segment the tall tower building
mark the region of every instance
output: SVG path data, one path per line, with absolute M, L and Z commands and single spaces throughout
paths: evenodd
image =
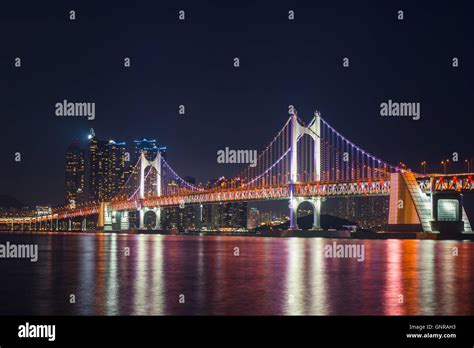
M 66 153 L 65 180 L 65 186 L 66 200 L 69 204 L 72 200 L 76 203 L 81 201 L 84 199 L 85 183 L 85 154 L 84 150 L 80 148 L 78 141 L 76 141 L 68 146 Z
M 109 198 L 107 194 L 109 185 L 108 181 L 109 167 L 109 151 L 108 142 L 104 141 L 98 139 L 93 129 L 92 128 L 89 137 L 89 153 L 90 157 L 89 166 L 89 190 L 90 198 L 94 200 L 106 200 Z
M 124 185 L 127 178 L 128 170 L 126 160 L 126 142 L 117 142 L 110 140 L 108 144 L 108 154 L 109 156 L 108 160 L 107 191 L 106 197 L 109 200 L 117 195 L 120 191 Z

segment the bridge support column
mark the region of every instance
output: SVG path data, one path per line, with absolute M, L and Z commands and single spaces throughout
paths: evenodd
M 322 201 L 321 197 L 317 197 L 310 200 L 308 201 L 312 204 L 313 210 L 313 223 L 312 230 L 321 230 L 321 205 Z
M 87 231 L 87 220 L 85 216 L 82 221 L 82 231 Z
M 296 230 L 298 229 L 297 220 L 297 211 L 299 203 L 297 199 L 298 198 L 293 197 L 293 193 L 291 189 L 291 194 L 289 202 L 290 214 L 290 220 L 289 229 L 292 230 Z
M 68 219 L 68 231 L 71 231 L 72 229 L 72 220 L 70 219 Z
M 431 215 L 431 200 L 419 187 L 416 181 L 414 174 L 410 172 L 405 172 L 401 173 L 390 173 L 390 180 L 389 216 L 386 230 L 390 232 L 433 232 L 430 225 Z
M 139 227 L 140 229 L 144 229 L 145 225 L 144 227 L 144 223 L 145 209 L 144 208 L 140 208 L 139 211 Z
M 129 212 L 127 211 L 122 211 L 121 214 L 120 229 L 123 230 L 129 230 L 130 226 L 129 221 Z
M 430 224 L 433 231 L 438 231 L 444 235 L 458 235 L 462 233 L 472 233 L 472 228 L 463 207 L 463 195 L 457 192 L 437 192 L 431 194 L 431 203 L 432 217 Z
M 105 206 L 104 217 L 104 231 L 111 231 L 113 230 L 112 223 L 112 216 L 113 212 L 107 207 L 109 206 Z
M 154 230 L 159 230 L 161 227 L 161 208 L 159 207 L 157 207 L 152 210 L 155 212 L 156 219 L 155 224 Z

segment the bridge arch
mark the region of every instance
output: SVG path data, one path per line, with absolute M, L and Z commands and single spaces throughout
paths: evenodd
M 308 203 L 311 207 L 313 211 L 313 219 L 312 230 L 317 230 L 321 229 L 320 217 L 321 203 L 321 197 L 308 198 L 304 197 L 295 197 L 290 200 L 290 209 L 292 210 L 292 214 L 294 218 L 293 222 L 294 226 L 292 228 L 290 220 L 290 229 L 297 229 L 299 228 L 297 223 L 298 209 L 302 203 Z
M 157 222 L 158 216 L 157 212 L 153 210 L 146 210 L 144 213 L 144 223 L 143 228 L 147 228 L 149 227 L 154 228 L 157 226 Z
M 151 208 L 143 207 L 139 210 L 139 216 L 140 218 L 139 223 L 139 227 L 140 229 L 144 229 L 145 227 L 150 226 L 155 230 L 160 229 L 161 225 L 161 209 L 158 207 Z M 151 223 L 150 225 L 150 220 L 152 220 Z M 154 223 L 153 225 L 153 221 L 154 219 Z

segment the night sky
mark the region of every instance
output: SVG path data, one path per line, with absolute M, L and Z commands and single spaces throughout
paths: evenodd
M 131 142 L 139 137 L 156 138 L 161 146 L 168 146 L 167 160 L 181 176 L 190 175 L 202 180 L 238 173 L 243 165 L 217 163 L 217 151 L 227 146 L 234 149 L 262 149 L 270 142 L 288 118 L 288 104 L 295 105 L 299 116 L 309 123 L 315 109 L 336 129 L 364 149 L 390 163 L 406 162 L 414 171 L 421 171 L 419 163 L 426 159 L 430 171 L 441 172 L 440 161 L 458 151 L 460 161 L 474 156 L 472 143 L 474 87 L 473 76 L 474 55 L 472 5 L 459 1 L 436 4 L 429 2 L 375 1 L 371 2 L 299 1 L 195 1 L 189 1 L 109 2 L 86 1 L 25 3 L 3 2 L 0 6 L 0 84 L 2 131 L 0 139 L 1 173 L 0 194 L 9 194 L 28 204 L 46 203 L 57 204 L 64 201 L 64 165 L 66 148 L 76 138 L 86 145 L 88 131 L 92 126 L 100 139 Z M 421 119 L 380 117 L 380 103 L 389 100 L 421 103 Z M 96 102 L 96 118 L 91 122 L 85 117 L 56 117 L 54 105 L 65 100 L 76 102 Z M 178 12 L 185 9 L 186 21 L 178 21 Z M 288 21 L 288 10 L 295 10 L 295 21 Z M 15 57 L 21 57 L 22 68 L 14 68 Z M 131 68 L 124 68 L 124 57 L 131 57 Z M 76 21 L 69 20 L 69 10 L 76 10 Z M 397 20 L 397 10 L 404 10 L 404 21 Z M 459 68 L 452 67 L 452 57 L 459 57 Z M 179 104 L 185 105 L 186 115 L 178 115 Z M 240 58 L 240 68 L 233 68 L 234 57 Z M 350 58 L 349 68 L 343 68 L 343 57 Z M 15 162 L 15 152 L 21 152 L 22 162 Z

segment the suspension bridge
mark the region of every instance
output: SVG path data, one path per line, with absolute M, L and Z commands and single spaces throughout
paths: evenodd
M 49 214 L 39 216 L 0 218 L 0 227 L 13 229 L 19 225 L 26 229 L 41 229 L 60 230 L 66 220 L 66 230 L 71 230 L 71 219 L 82 219 L 82 230 L 87 229 L 87 217 L 96 216 L 98 230 L 126 230 L 130 229 L 129 212 L 138 211 L 140 228 L 144 228 L 144 214 L 152 210 L 156 215 L 155 229 L 160 229 L 161 211 L 167 207 L 181 207 L 192 204 L 237 202 L 242 201 L 289 200 L 289 230 L 297 230 L 297 209 L 302 202 L 309 202 L 313 208 L 314 214 L 313 229 L 320 229 L 321 204 L 325 198 L 347 196 L 389 196 L 389 209 L 387 229 L 402 231 L 472 233 L 472 229 L 462 203 L 463 193 L 474 192 L 473 173 L 448 174 L 418 174 L 401 167 L 392 165 L 354 144 L 335 129 L 317 111 L 309 124 L 305 124 L 294 112 L 289 118 L 267 147 L 259 153 L 256 164 L 250 165 L 235 176 L 216 187 L 204 187 L 192 184 L 183 179 L 158 152 L 155 158 L 148 160 L 143 152 L 121 190 L 114 198 L 106 202 L 90 202 L 81 205 L 57 207 Z

